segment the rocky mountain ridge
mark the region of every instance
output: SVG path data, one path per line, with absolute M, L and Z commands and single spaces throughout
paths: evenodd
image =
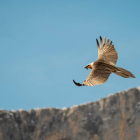
M 132 89 L 111 95 L 98 101 L 89 103 L 82 105 L 69 108 L 61 109 L 50 108 L 42 109 L 36 109 L 28 111 L 23 110 L 15 111 L 10 111 L 0 110 L 0 140 L 140 140 L 140 88 L 132 88 Z

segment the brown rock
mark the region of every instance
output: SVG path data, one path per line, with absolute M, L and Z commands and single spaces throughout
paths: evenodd
M 106 98 L 101 99 L 100 101 L 88 103 L 88 104 L 77 106 L 65 109 L 45 108 L 47 109 L 38 109 L 27 111 L 23 110 L 17 111 L 10 111 L 0 110 L 0 140 L 140 140 L 140 92 L 137 88 L 133 88 L 123 92 L 117 93 Z

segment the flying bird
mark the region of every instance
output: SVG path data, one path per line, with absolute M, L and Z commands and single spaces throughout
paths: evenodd
M 73 80 L 74 84 L 78 86 L 91 86 L 100 85 L 106 82 L 109 77 L 111 73 L 114 73 L 125 78 L 131 78 L 129 77 L 135 78 L 135 76 L 130 72 L 122 68 L 118 67 L 116 67 L 116 64 L 118 57 L 117 51 L 115 49 L 113 44 L 112 46 L 112 40 L 110 43 L 110 39 L 107 39 L 107 43 L 106 41 L 106 37 L 104 37 L 104 41 L 102 41 L 102 37 L 100 35 L 100 47 L 97 39 L 96 39 L 98 51 L 98 57 L 97 61 L 91 63 L 84 67 L 87 69 L 91 69 L 91 71 L 89 75 L 83 83 L 83 84 L 78 83 Z

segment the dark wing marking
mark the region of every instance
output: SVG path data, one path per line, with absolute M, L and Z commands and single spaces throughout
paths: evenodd
M 78 86 L 83 86 L 85 85 L 75 82 L 75 80 L 73 80 L 74 84 Z
M 103 46 L 102 41 L 102 37 L 100 35 L 100 48 L 104 47 Z

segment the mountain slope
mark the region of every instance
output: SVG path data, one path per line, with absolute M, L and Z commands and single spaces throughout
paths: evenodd
M 65 109 L 45 108 L 47 109 L 38 109 L 27 111 L 22 110 L 16 111 L 10 111 L 0 110 L 0 140 L 140 140 L 140 90 L 136 88 L 132 88 L 132 89 L 111 95 L 108 97 L 95 102 L 88 103 L 84 105 L 77 106 Z

